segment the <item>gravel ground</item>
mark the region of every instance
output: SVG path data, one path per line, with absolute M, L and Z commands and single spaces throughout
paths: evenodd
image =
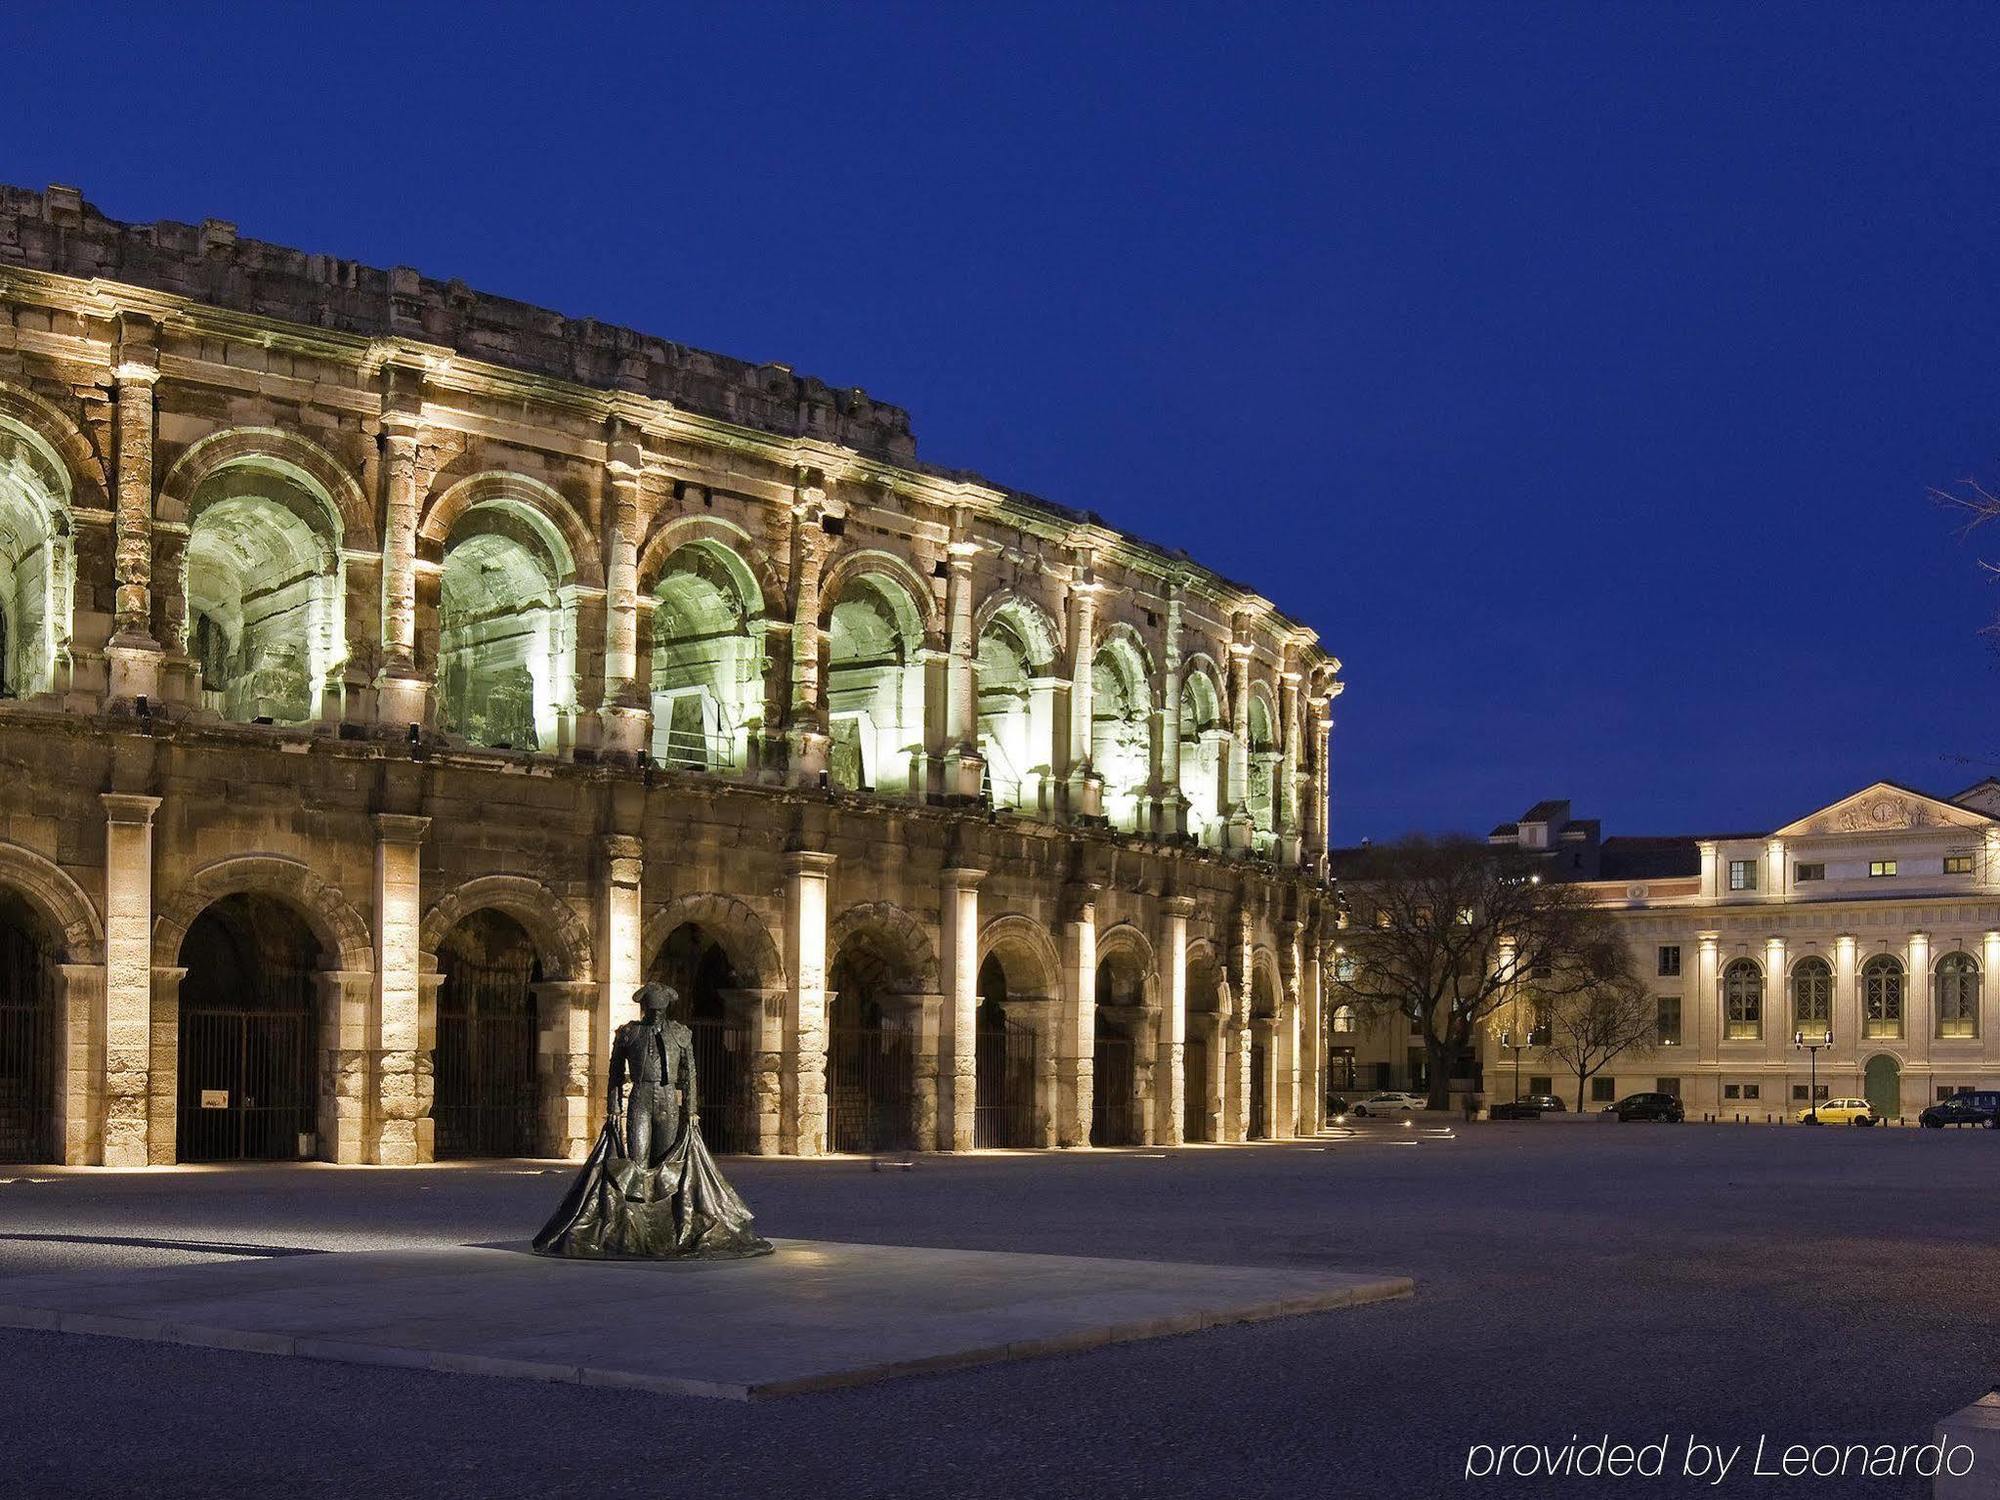
M 1722 1488 L 1676 1477 L 1685 1442 L 1922 1443 L 1935 1420 L 2000 1380 L 1999 1140 L 1989 1133 L 1531 1123 L 1434 1134 L 1383 1127 L 1327 1142 L 1183 1151 L 921 1159 L 911 1172 L 871 1172 L 864 1162 L 737 1161 L 729 1169 L 770 1233 L 801 1237 L 1242 1264 L 1305 1264 L 1414 1273 L 1415 1300 L 749 1406 L 0 1330 L 0 1495 L 730 1496 L 1581 1495 L 1589 1493 L 1918 1496 L 1920 1479 L 1754 1478 L 1748 1449 Z M 406 1172 L 297 1167 L 117 1174 L 25 1172 L 0 1180 L 0 1278 L 72 1266 L 147 1265 L 261 1247 L 319 1249 L 523 1239 L 557 1198 L 566 1169 L 509 1163 Z M 1668 1478 L 1465 1480 L 1468 1445 L 1605 1435 L 1642 1444 L 1670 1437 Z

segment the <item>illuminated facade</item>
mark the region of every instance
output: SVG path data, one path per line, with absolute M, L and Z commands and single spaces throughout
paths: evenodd
M 1317 1123 L 1327 737 L 1339 663 L 1258 595 L 1085 515 L 918 462 L 906 415 L 863 394 L 419 277 L 242 239 L 228 223 L 121 225 L 57 188 L 0 191 L 0 1158 L 125 1165 L 252 1156 L 402 1163 L 476 1154 L 580 1154 L 596 1129 L 611 1030 L 649 975 L 681 985 L 703 1054 L 705 1129 L 725 1149 L 771 1152 L 1135 1143 L 1285 1134 Z

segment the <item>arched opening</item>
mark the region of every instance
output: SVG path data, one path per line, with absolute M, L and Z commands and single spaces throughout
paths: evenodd
M 747 766 L 750 742 L 764 715 L 765 624 L 761 593 L 748 567 L 736 553 L 715 540 L 701 539 L 675 549 L 666 561 L 651 604 L 653 757 L 668 766 L 707 771 L 735 770 Z
M 192 496 L 185 562 L 190 653 L 199 667 L 204 707 L 234 721 L 302 724 L 319 717 L 321 692 L 344 655 L 338 515 L 331 502 L 311 481 L 278 460 L 252 456 L 225 465 L 204 478 Z
M 544 979 L 535 943 L 516 919 L 489 907 L 472 913 L 456 924 L 439 943 L 437 956 L 442 979 L 438 992 L 433 1114 L 437 1159 L 528 1156 L 542 1154 L 537 987 Z
M 1227 728 L 1223 721 L 1219 696 L 1214 681 L 1204 672 L 1193 672 L 1182 685 L 1179 717 L 1181 794 L 1188 801 L 1187 832 L 1205 847 L 1218 848 L 1224 844 L 1224 805 L 1222 787 L 1227 771 Z
M 983 625 L 977 641 L 976 672 L 979 745 L 989 797 L 996 807 L 1033 811 L 1041 807 L 1043 786 L 1049 774 L 1053 727 L 1052 709 L 1054 641 L 1047 624 L 1023 603 L 1009 600 Z
M 1976 961 L 1966 952 L 1950 952 L 1937 962 L 1934 978 L 1934 1010 L 1936 1034 L 1939 1039 L 1971 1039 L 1979 1036 L 1979 971 Z
M 1893 1055 L 1882 1053 L 1871 1057 L 1864 1067 L 1864 1094 L 1877 1117 L 1884 1120 L 1899 1119 L 1902 1113 L 1900 1061 Z
M 1247 802 L 1254 828 L 1253 841 L 1259 852 L 1268 852 L 1274 841 L 1277 784 L 1280 754 L 1276 741 L 1273 715 L 1267 700 L 1260 694 L 1252 692 L 1248 715 L 1248 771 Z
M 1808 956 L 1801 959 L 1792 969 L 1793 1029 L 1811 1040 L 1830 1034 L 1832 1022 L 1833 970 L 1825 958 Z
M 1275 1095 L 1272 1052 L 1272 1035 L 1277 1011 L 1276 988 L 1268 972 L 1259 967 L 1254 973 L 1251 990 L 1251 1027 L 1249 1037 L 1249 1074 L 1246 1127 L 1246 1138 L 1253 1140 L 1269 1139 L 1272 1135 Z
M 829 1147 L 837 1153 L 916 1149 L 914 1038 L 909 1022 L 910 998 L 920 981 L 909 959 L 889 937 L 877 929 L 864 928 L 843 942 L 830 970 L 831 999 L 828 1062 Z
M 829 769 L 835 786 L 904 795 L 924 785 L 921 759 L 924 748 L 923 630 L 916 606 L 906 589 L 883 574 L 863 573 L 848 580 L 828 614 L 826 694 L 830 732 Z
M 1901 961 L 1890 955 L 1878 954 L 1863 964 L 1860 980 L 1864 1036 L 1871 1039 L 1900 1039 L 1904 1034 L 1905 971 Z
M 60 954 L 55 935 L 28 904 L 12 891 L 0 890 L 0 1163 L 44 1163 L 61 1161 L 63 1153 L 58 1133 L 57 1084 L 57 1049 L 62 1036 L 57 979 Z
M 1216 1139 L 1216 1118 L 1221 1105 L 1220 1079 L 1223 975 L 1219 964 L 1208 954 L 1193 954 L 1188 961 L 1186 983 L 1187 1020 L 1183 1080 L 1183 1140 L 1190 1142 L 1210 1142 Z
M 478 746 L 518 750 L 553 750 L 563 745 L 562 718 L 571 708 L 574 659 L 573 561 L 556 525 L 532 507 L 515 500 L 491 500 L 472 505 L 455 521 L 445 542 L 439 596 L 439 696 L 443 728 Z
M 0 418 L 0 699 L 45 692 L 52 686 L 55 663 L 68 644 L 74 559 L 69 520 L 70 487 L 66 471 L 48 445 L 26 428 Z
M 751 1028 L 740 1006 L 731 1006 L 731 997 L 746 987 L 723 945 L 698 923 L 685 922 L 671 932 L 655 954 L 647 972 L 648 981 L 671 985 L 682 997 L 678 1018 L 691 1027 L 697 1079 L 697 1103 L 704 1142 L 716 1153 L 746 1152 L 752 1145 Z
M 320 943 L 298 912 L 283 900 L 244 891 L 215 900 L 188 926 L 178 958 L 185 973 L 180 983 L 177 1121 L 178 1159 L 182 1162 L 295 1159 L 316 1154 L 320 1051 L 315 977 L 325 962 Z
M 1010 1017 L 1007 971 L 997 954 L 990 954 L 979 969 L 976 1044 L 975 1146 L 982 1148 L 1027 1149 L 1039 1144 L 1036 1106 L 1038 1041 L 1035 1027 L 1024 1019 Z
M 1146 1139 L 1140 1086 L 1142 1037 L 1145 1026 L 1145 973 L 1142 962 L 1130 949 L 1118 948 L 1100 958 L 1096 976 L 1096 1020 L 1093 1065 L 1091 1144 L 1097 1146 L 1126 1146 L 1140 1144 Z
M 1144 664 L 1129 641 L 1117 637 L 1100 646 L 1092 663 L 1092 766 L 1103 782 L 1103 812 L 1113 827 L 1127 831 L 1137 831 L 1151 771 L 1150 738 L 1151 700 Z

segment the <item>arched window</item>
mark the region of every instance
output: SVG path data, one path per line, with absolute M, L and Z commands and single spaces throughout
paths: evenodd
M 1224 841 L 1222 781 L 1227 771 L 1227 729 L 1222 720 L 1220 695 L 1212 678 L 1204 671 L 1192 671 L 1182 684 L 1179 718 L 1181 794 L 1188 800 L 1187 825 L 1189 834 L 1206 847 L 1221 847 Z
M 1277 746 L 1272 711 L 1262 694 L 1253 693 L 1248 710 L 1247 801 L 1254 827 L 1256 844 L 1259 849 L 1268 849 L 1272 842 L 1275 822 L 1278 770 L 1281 757 Z
M 1794 1027 L 1812 1039 L 1827 1033 L 1831 1026 L 1832 971 L 1825 959 L 1811 956 L 1799 960 L 1791 975 Z
M 1861 978 L 1865 1035 L 1870 1038 L 1898 1038 L 1904 1034 L 1904 970 L 1900 961 L 1888 955 L 1876 955 L 1864 965 Z
M 682 545 L 670 554 L 652 591 L 650 682 L 654 724 L 652 753 L 659 761 L 677 768 L 712 771 L 742 769 L 748 764 L 751 741 L 764 720 L 765 624 L 762 595 L 751 571 L 739 555 L 721 542 L 705 538 Z
M 1093 660 L 1093 713 L 1091 763 L 1103 782 L 1103 810 L 1113 827 L 1130 832 L 1139 829 L 1145 792 L 1151 771 L 1151 701 L 1145 666 L 1134 646 L 1125 638 L 1115 638 L 1100 646 Z
M 1356 1028 L 1356 1009 L 1351 1005 L 1343 1004 L 1336 1007 L 1332 1013 L 1331 1030 L 1336 1033 L 1353 1033 Z
M 0 697 L 26 696 L 51 689 L 56 661 L 69 647 L 74 561 L 69 515 L 71 495 L 68 476 L 49 444 L 28 429 L 0 419 Z
M 884 573 L 862 573 L 850 579 L 829 612 L 826 690 L 831 737 L 830 770 L 834 786 L 902 794 L 923 791 L 924 707 L 923 629 L 916 605 L 903 585 Z
M 1755 1040 L 1762 1036 L 1763 973 L 1759 966 L 1750 959 L 1736 959 L 1728 965 L 1723 976 L 1725 1038 L 1732 1040 Z
M 1978 1033 L 1979 971 L 1973 959 L 1963 952 L 1953 952 L 1940 959 L 1935 970 L 1935 1005 L 1937 1036 L 1944 1039 L 1977 1037 Z
M 996 807 L 1036 811 L 1043 805 L 1042 789 L 1050 773 L 1053 740 L 1056 643 L 1051 625 L 1039 610 L 1019 599 L 1010 599 L 993 612 L 978 634 L 975 671 L 979 742 L 987 791 Z
M 537 510 L 510 499 L 476 504 L 457 520 L 446 540 L 440 586 L 440 695 L 444 726 L 477 745 L 524 750 L 561 748 L 561 717 L 573 710 L 574 619 L 573 566 L 559 529 Z

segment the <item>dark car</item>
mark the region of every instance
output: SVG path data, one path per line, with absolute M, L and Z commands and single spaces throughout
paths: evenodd
M 1513 1120 L 1536 1119 L 1545 1113 L 1564 1113 L 1566 1108 L 1560 1098 L 1545 1094 L 1524 1096 L 1513 1101 L 1494 1104 L 1489 1111 L 1489 1118 L 1493 1120 Z
M 1684 1109 L 1680 1099 L 1670 1094 L 1655 1092 L 1643 1092 L 1630 1095 L 1616 1102 L 1611 1108 L 1620 1122 L 1653 1120 L 1679 1123 L 1684 1120 Z
M 1921 1111 L 1919 1121 L 1924 1128 L 1942 1128 L 1948 1126 L 1968 1126 L 1994 1128 L 2000 1124 L 2000 1092 L 1968 1092 L 1955 1095 Z

